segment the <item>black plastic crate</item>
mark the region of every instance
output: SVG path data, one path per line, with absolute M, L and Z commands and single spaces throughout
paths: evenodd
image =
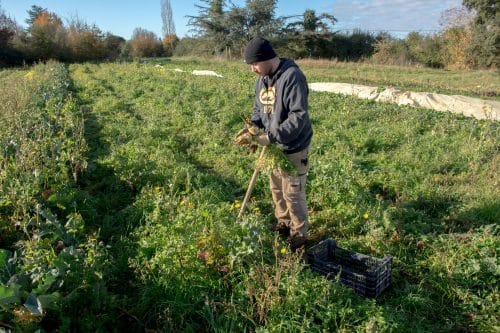
M 312 270 L 324 275 L 329 279 L 335 280 L 338 275 L 343 284 L 354 290 L 358 294 L 369 297 L 376 297 L 391 284 L 391 269 L 393 257 L 389 255 L 381 259 L 354 252 L 338 247 L 334 239 L 326 239 L 306 251 L 307 262 Z

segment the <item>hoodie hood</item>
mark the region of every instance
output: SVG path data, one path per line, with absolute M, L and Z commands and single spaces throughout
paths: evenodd
M 280 58 L 280 63 L 276 71 L 272 74 L 268 76 L 263 77 L 264 82 L 265 81 L 266 86 L 274 86 L 276 82 L 285 72 L 288 68 L 293 67 L 297 67 L 298 69 L 298 66 L 294 61 L 290 59 Z

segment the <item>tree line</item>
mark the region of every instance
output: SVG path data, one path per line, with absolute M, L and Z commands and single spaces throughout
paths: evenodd
M 66 62 L 101 61 L 107 59 L 117 59 L 120 55 L 122 45 L 126 42 L 124 38 L 108 33 L 103 33 L 97 26 L 88 24 L 77 17 L 72 19 L 66 26 L 59 16 L 41 7 L 33 5 L 28 11 L 27 28 L 23 28 L 0 9 L 0 65 L 16 65 L 54 59 Z
M 394 37 L 385 32 L 374 34 L 359 30 L 348 33 L 335 31 L 336 17 L 327 13 L 318 13 L 310 9 L 299 15 L 284 17 L 276 17 L 275 12 L 278 0 L 248 0 L 243 8 L 223 0 L 201 0 L 198 6 L 199 12 L 198 16 L 190 16 L 190 24 L 198 35 L 190 39 L 185 38 L 178 43 L 174 53 L 179 54 L 240 56 L 247 41 L 256 35 L 268 37 L 281 55 L 296 58 L 322 58 L 349 61 L 368 60 L 376 63 L 395 64 L 417 64 L 433 67 L 442 67 L 462 69 L 499 67 L 500 28 L 500 3 L 496 0 L 463 0 L 462 6 L 444 11 L 441 16 L 441 31 L 432 35 L 411 32 L 403 39 Z
M 167 34 L 163 41 L 158 38 L 156 34 L 145 29 L 136 28 L 131 39 L 127 41 L 123 37 L 115 35 L 109 32 L 105 33 L 96 26 L 88 24 L 83 20 L 77 17 L 72 17 L 66 25 L 59 16 L 45 8 L 34 5 L 28 11 L 27 27 L 23 28 L 14 20 L 9 17 L 0 6 L 0 66 L 6 66 L 19 65 L 52 59 L 64 62 L 109 61 L 139 57 L 149 57 L 168 56 L 172 55 L 173 45 L 179 39 L 173 34 Z
M 275 16 L 277 0 L 247 0 L 244 6 L 237 6 L 225 0 L 200 0 L 197 5 L 198 15 L 189 16 L 189 23 L 194 36 L 180 39 L 176 36 L 169 1 L 161 2 L 164 29 L 162 39 L 156 33 L 136 27 L 130 40 L 109 33 L 103 33 L 97 26 L 88 24 L 78 18 L 73 18 L 65 25 L 57 15 L 42 7 L 32 6 L 28 11 L 27 28 L 22 28 L 0 8 L 0 66 L 15 65 L 53 59 L 68 62 L 96 61 L 165 56 L 213 56 L 229 58 L 240 58 L 247 41 L 257 34 L 270 39 L 280 55 L 293 58 L 316 58 L 355 61 L 363 60 L 378 63 L 403 65 L 416 64 L 427 66 L 465 69 L 474 68 L 497 68 L 499 63 L 500 25 L 497 18 L 500 11 L 496 0 L 464 0 L 462 7 L 450 9 L 442 13 L 441 20 L 442 31 L 431 36 L 412 31 L 402 40 L 382 31 L 376 34 L 359 30 L 348 33 L 335 31 L 337 19 L 329 13 L 319 13 L 309 8 L 302 13 L 291 16 Z

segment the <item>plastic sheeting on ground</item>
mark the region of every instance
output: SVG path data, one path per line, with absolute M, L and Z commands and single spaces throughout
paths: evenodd
M 190 73 L 193 75 L 204 76 L 214 76 L 218 77 L 223 78 L 224 76 L 215 72 L 211 70 L 194 70 Z M 180 72 L 185 72 L 185 71 L 179 68 L 176 68 L 171 71 Z M 157 64 L 153 67 L 157 68 L 164 69 L 163 65 Z
M 446 111 L 465 115 L 481 119 L 500 120 L 500 102 L 469 97 L 458 95 L 449 95 L 421 92 L 415 92 L 403 91 L 390 87 L 381 91 L 376 87 L 344 83 L 324 82 L 309 83 L 311 91 L 330 92 L 346 95 L 353 95 L 360 98 L 384 102 L 395 103 L 399 105 L 407 105 L 431 109 L 439 111 Z
M 210 70 L 193 70 L 192 73 L 194 75 L 204 75 L 220 77 L 222 78 L 224 76 L 222 75 Z

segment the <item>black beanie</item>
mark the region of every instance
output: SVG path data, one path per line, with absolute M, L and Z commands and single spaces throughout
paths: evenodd
M 269 41 L 260 37 L 255 37 L 247 44 L 244 55 L 245 61 L 247 64 L 251 64 L 257 62 L 268 60 L 277 57 Z

